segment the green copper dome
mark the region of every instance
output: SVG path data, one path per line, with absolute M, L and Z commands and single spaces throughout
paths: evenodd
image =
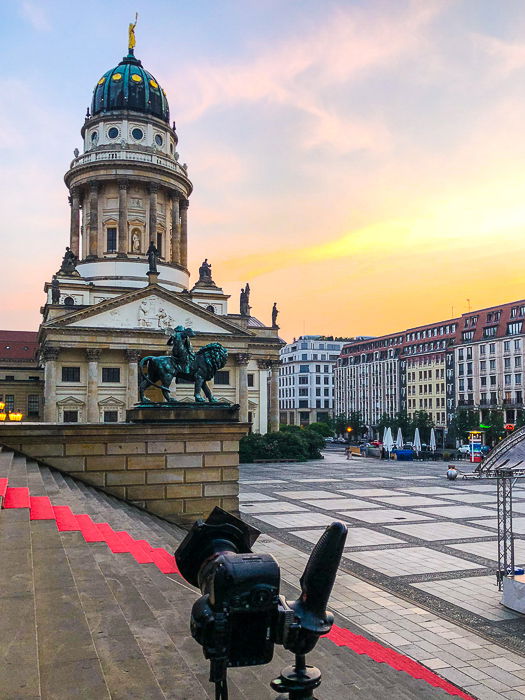
M 169 123 L 169 107 L 165 93 L 153 76 L 143 68 L 141 62 L 133 56 L 133 51 L 131 48 L 129 54 L 114 68 L 106 72 L 99 80 L 94 90 L 91 110 L 92 116 L 118 110 L 131 110 L 153 115 Z

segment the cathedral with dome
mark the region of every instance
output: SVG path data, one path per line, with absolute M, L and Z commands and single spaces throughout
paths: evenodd
M 82 153 L 77 150 L 64 178 L 71 210 L 69 239 L 61 268 L 45 285 L 46 300 L 38 336 L 39 357 L 44 370 L 44 420 L 50 422 L 119 422 L 125 420 L 125 412 L 138 400 L 138 362 L 143 356 L 166 354 L 168 330 L 180 325 L 193 328 L 195 349 L 215 339 L 228 348 L 228 364 L 215 376 L 213 391 L 216 396 L 240 404 L 240 420 L 250 422 L 255 433 L 278 429 L 278 364 L 281 345 L 275 314 L 268 326 L 251 315 L 248 284 L 242 291 L 239 313 L 229 311 L 229 297 L 213 279 L 212 266 L 204 260 L 195 283 L 191 285 L 188 267 L 188 221 L 189 201 L 193 188 L 187 165 L 179 160 L 175 122 L 171 122 L 167 95 L 158 81 L 135 56 L 134 34 L 131 30 L 128 55 L 98 79 L 81 130 L 83 144 Z M 192 397 L 192 385 L 174 384 L 171 392 L 178 400 Z

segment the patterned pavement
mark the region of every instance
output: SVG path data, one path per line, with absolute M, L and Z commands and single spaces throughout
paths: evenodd
M 479 698 L 525 698 L 525 650 L 523 617 L 502 607 L 494 573 L 497 565 L 495 481 L 446 480 L 444 463 L 400 463 L 358 458 L 347 461 L 341 451 L 329 450 L 321 462 L 243 465 L 241 469 L 241 510 L 245 519 L 263 532 L 258 547 L 276 555 L 286 581 L 296 584 L 308 555 L 326 525 L 336 518 L 348 523 L 349 533 L 331 607 L 401 652 L 424 663 Z M 516 512 L 525 512 L 525 484 L 514 488 Z M 516 563 L 525 562 L 525 536 L 517 534 Z M 525 518 L 516 517 L 518 529 L 525 533 Z

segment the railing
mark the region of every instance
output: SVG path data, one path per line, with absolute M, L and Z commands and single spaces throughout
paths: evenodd
M 474 400 L 461 400 L 459 401 L 458 402 L 458 406 L 474 406 Z
M 164 156 L 154 153 L 150 153 L 140 152 L 123 149 L 118 151 L 95 151 L 86 153 L 73 160 L 71 164 L 71 169 L 96 162 L 120 160 L 149 163 L 155 165 L 159 165 L 187 177 L 187 172 L 178 162 Z

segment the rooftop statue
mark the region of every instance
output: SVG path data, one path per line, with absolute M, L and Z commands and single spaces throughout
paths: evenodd
M 248 282 L 245 287 L 241 289 L 240 298 L 240 314 L 244 316 L 250 316 L 249 296 L 250 298 L 250 287 Z
M 272 308 L 272 327 L 275 328 L 277 327 L 277 318 L 279 311 L 277 308 L 277 305 L 275 301 Z
M 69 247 L 66 247 L 66 251 L 63 257 L 59 273 L 71 274 L 75 271 L 78 260 L 77 256 L 73 253 Z
M 147 251 L 148 262 L 149 264 L 149 268 L 148 272 L 153 273 L 158 273 L 157 264 L 157 260 L 159 256 L 159 252 L 155 245 L 153 241 L 151 241 Z
M 170 386 L 173 379 L 193 382 L 195 402 L 200 403 L 206 402 L 200 393 L 203 392 L 209 403 L 218 403 L 207 384 L 226 363 L 228 355 L 227 349 L 217 342 L 209 343 L 195 353 L 190 340 L 196 335 L 192 329 L 181 326 L 177 326 L 170 334 L 167 344 L 171 346 L 171 354 L 164 356 L 148 356 L 139 361 L 140 378 L 139 391 L 139 403 L 150 403 L 149 399 L 144 396 L 146 389 L 151 386 L 159 386 L 167 403 L 173 403 L 177 401 L 170 394 Z
M 128 33 L 128 48 L 131 52 L 133 50 L 136 44 L 135 29 L 138 19 L 138 13 L 136 13 L 135 22 L 129 24 Z
M 211 266 L 208 262 L 207 257 L 203 262 L 199 268 L 199 282 L 210 284 L 213 284 Z

